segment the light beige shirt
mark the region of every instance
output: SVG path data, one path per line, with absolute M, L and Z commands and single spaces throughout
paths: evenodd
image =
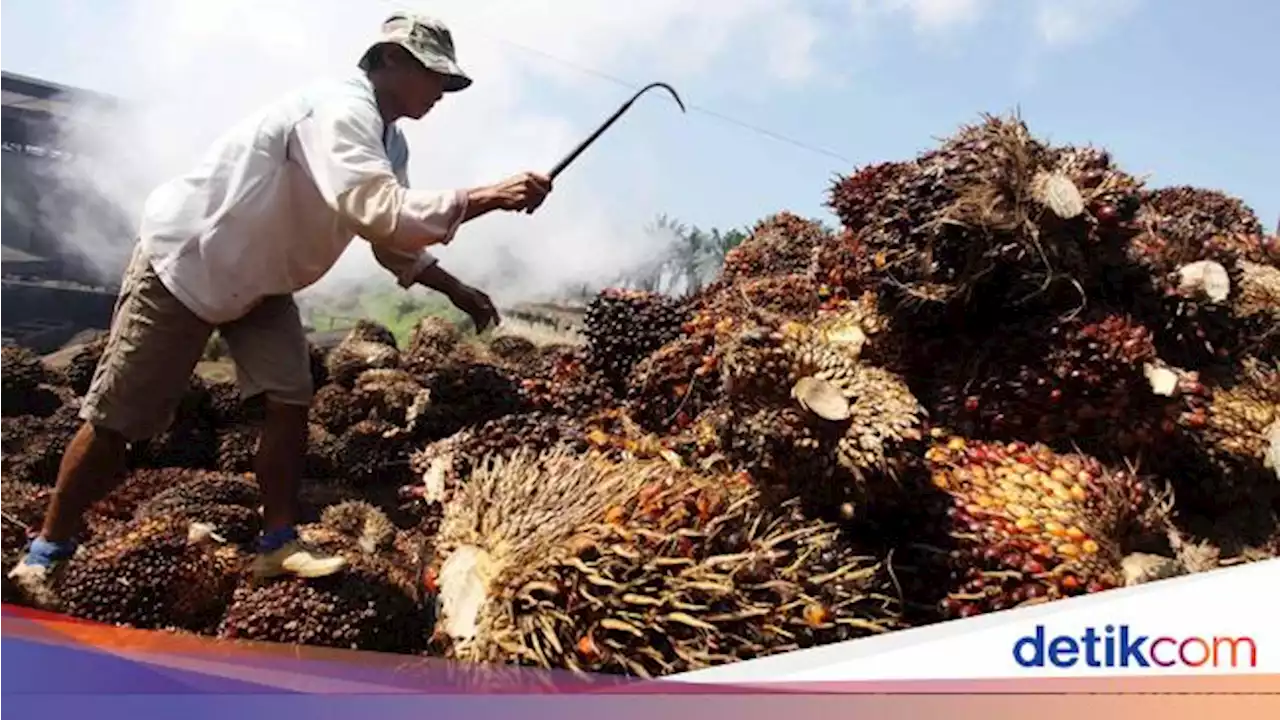
M 407 175 L 408 149 L 400 129 L 382 122 L 369 80 L 362 75 L 344 80 L 322 82 L 289 95 L 256 112 L 221 136 L 193 170 L 160 186 L 149 196 L 143 211 L 140 240 L 162 282 L 182 302 L 204 320 L 218 325 L 241 317 L 265 297 L 293 293 L 317 282 L 333 265 L 356 235 L 371 243 L 375 257 L 406 288 L 436 259 L 424 248 L 452 241 L 466 211 L 466 192 L 409 189 Z

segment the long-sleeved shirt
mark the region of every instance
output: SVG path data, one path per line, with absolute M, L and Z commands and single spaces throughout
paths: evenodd
M 161 281 L 180 301 L 208 323 L 221 324 L 241 317 L 266 296 L 294 293 L 316 282 L 332 267 L 356 235 L 370 241 L 377 260 L 407 288 L 435 259 L 424 247 L 451 242 L 468 205 L 464 190 L 431 191 L 408 188 L 408 147 L 399 128 L 382 120 L 370 81 L 361 75 L 347 79 L 322 82 L 288 95 L 253 114 L 219 138 L 193 170 L 158 187 L 145 202 L 139 239 Z

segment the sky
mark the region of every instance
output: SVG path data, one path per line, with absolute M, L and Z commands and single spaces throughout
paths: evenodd
M 1247 202 L 1271 229 L 1280 217 L 1279 83 L 1275 76 L 1274 28 L 1280 27 L 1280 4 L 1257 0 L 642 0 L 630 6 L 616 0 L 466 0 L 404 3 L 385 0 L 7 0 L 3 6 L 0 64 L 5 70 L 116 95 L 128 101 L 131 121 L 96 124 L 80 138 L 95 147 L 95 165 L 76 168 L 129 212 L 136 212 L 154 184 L 185 170 L 226 126 L 284 91 L 319 78 L 349 73 L 390 10 L 409 9 L 443 18 L 453 31 L 459 62 L 476 80 L 471 89 L 448 97 L 424 119 L 403 124 L 411 148 L 410 181 L 420 187 L 465 187 L 488 183 L 523 170 L 546 171 L 643 83 L 670 82 L 691 108 L 684 115 L 666 95 L 648 94 L 561 177 L 546 204 L 534 215 L 492 214 L 467 225 L 451 245 L 438 251 L 444 264 L 466 281 L 482 282 L 504 251 L 526 263 L 523 277 L 486 290 L 508 300 L 537 295 L 565 282 L 597 282 L 658 252 L 660 241 L 642 230 L 659 213 L 705 228 L 743 227 L 781 209 L 834 222 L 824 203 L 832 179 L 867 163 L 910 158 L 984 113 L 1020 112 L 1035 135 L 1048 141 L 1103 145 L 1123 167 L 1155 186 L 1190 184 L 1223 190 Z M 367 250 L 356 242 L 332 274 L 333 284 L 377 271 Z

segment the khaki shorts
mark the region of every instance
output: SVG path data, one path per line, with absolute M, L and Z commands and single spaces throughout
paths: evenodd
M 82 406 L 80 417 L 96 426 L 114 430 L 132 442 L 150 438 L 164 431 L 170 424 L 215 326 L 199 318 L 165 288 L 139 246 L 124 276 L 106 347 Z M 309 405 L 313 391 L 308 346 L 295 301 L 288 295 L 267 298 L 242 318 L 216 328 L 229 347 L 242 397 L 249 398 L 262 394 L 278 404 Z

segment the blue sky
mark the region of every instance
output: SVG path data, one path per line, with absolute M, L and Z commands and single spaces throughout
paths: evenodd
M 1274 46 L 1280 5 L 1260 0 L 819 0 L 710 0 L 702 4 L 655 0 L 625 10 L 613 3 L 566 0 L 555 2 L 409 2 L 414 9 L 439 15 L 453 25 L 462 65 L 472 71 L 477 84 L 409 128 L 415 183 L 451 186 L 490 181 L 515 170 L 547 168 L 631 91 L 518 46 L 635 82 L 670 81 L 690 103 L 834 152 L 844 160 L 808 151 L 697 112 L 682 116 L 666 97 L 647 96 L 567 173 L 538 217 L 482 219 L 470 249 L 449 247 L 466 268 L 481 268 L 494 245 L 512 246 L 546 273 L 591 275 L 609 264 L 599 257 L 633 252 L 638 243 L 628 229 L 660 211 L 703 226 L 743 225 L 781 208 L 825 217 L 824 194 L 832 176 L 864 163 L 909 157 L 982 113 L 1019 109 L 1036 135 L 1052 140 L 1106 145 L 1125 168 L 1157 185 L 1191 184 L 1222 189 L 1247 201 L 1270 229 L 1280 217 L 1280 141 L 1275 128 L 1280 106 Z M 115 141 L 122 156 L 143 157 L 149 181 L 181 169 L 223 125 L 279 91 L 322 74 L 347 70 L 392 5 L 379 2 L 238 2 L 11 0 L 4 5 L 2 57 L 4 69 L 127 96 L 153 112 L 147 132 Z

